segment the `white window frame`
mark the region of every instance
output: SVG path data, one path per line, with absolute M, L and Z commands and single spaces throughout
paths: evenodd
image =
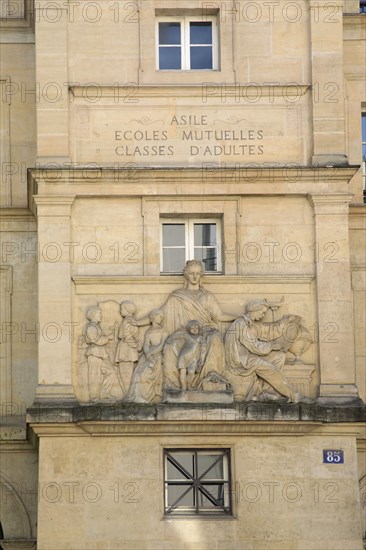
M 232 478 L 230 461 L 231 457 L 230 449 L 214 448 L 176 448 L 172 449 L 166 448 L 164 451 L 164 508 L 166 517 L 170 517 L 180 515 L 194 515 L 198 517 L 214 515 L 232 515 Z M 178 454 L 181 453 L 191 453 L 195 455 L 214 455 L 221 456 L 223 460 L 223 479 L 213 478 L 205 478 L 209 482 L 220 482 L 226 485 L 226 491 L 224 487 L 224 504 L 225 510 L 218 508 L 209 510 L 204 508 L 204 506 L 198 502 L 195 503 L 195 507 L 177 506 L 174 510 L 169 506 L 168 493 L 169 484 L 181 483 L 189 486 L 189 479 L 185 482 L 180 478 L 175 479 L 168 477 L 168 465 L 169 455 Z
M 204 19 L 200 16 L 173 16 L 162 16 L 156 18 L 156 70 L 161 71 L 210 71 L 218 69 L 218 33 L 217 16 L 205 16 Z M 212 69 L 190 69 L 190 22 L 212 22 Z M 181 69 L 160 69 L 159 64 L 160 59 L 159 54 L 159 24 L 164 22 L 180 23 L 181 27 Z M 199 46 L 197 43 L 195 46 Z
M 206 223 L 216 224 L 216 238 L 217 240 L 216 245 L 210 248 L 216 248 L 217 254 L 217 269 L 214 271 L 205 271 L 205 273 L 218 274 L 222 274 L 222 250 L 221 246 L 222 240 L 221 227 L 221 219 L 217 218 L 173 218 L 165 217 L 160 219 L 160 272 L 166 274 L 176 274 L 182 272 L 164 271 L 163 260 L 163 248 L 179 248 L 179 246 L 163 247 L 163 224 L 174 224 L 185 225 L 185 249 L 186 253 L 185 257 L 185 261 L 191 260 L 195 259 L 194 254 L 195 247 L 194 242 L 194 224 L 199 224 Z

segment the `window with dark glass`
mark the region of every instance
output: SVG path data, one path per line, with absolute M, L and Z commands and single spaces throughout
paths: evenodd
M 213 17 L 203 19 L 198 17 L 162 17 L 157 20 L 157 70 L 211 70 L 217 68 L 217 38 L 216 19 Z
M 220 257 L 221 244 L 220 225 L 219 220 L 198 220 L 194 219 L 186 220 L 171 220 L 167 219 L 162 222 L 161 237 L 161 271 L 167 273 L 181 273 L 187 260 L 195 259 L 201 261 L 206 272 L 217 272 L 221 271 L 221 255 Z
M 198 515 L 232 514 L 231 491 L 230 458 L 230 449 L 168 449 L 164 450 L 165 464 L 165 515 Z

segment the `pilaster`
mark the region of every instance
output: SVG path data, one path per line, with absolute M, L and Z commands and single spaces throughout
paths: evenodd
M 52 163 L 53 167 L 69 161 L 69 124 L 68 59 L 68 13 L 67 2 L 49 2 L 42 0 L 35 3 L 36 34 L 37 38 L 36 45 L 36 76 L 38 101 L 37 112 L 37 162 L 42 165 Z
M 350 400 L 358 398 L 358 391 L 356 385 L 355 357 L 353 329 L 353 313 L 349 248 L 348 210 L 352 195 L 348 194 L 336 193 L 332 194 L 311 194 L 310 201 L 314 210 L 315 234 L 315 251 L 317 300 L 319 331 L 320 391 L 320 399 L 331 400 Z M 326 252 L 320 256 L 319 251 Z
M 65 401 L 75 399 L 72 383 L 72 346 L 73 332 L 71 302 L 71 265 L 72 261 L 71 230 L 71 209 L 75 197 L 51 196 L 36 196 L 35 200 L 37 207 L 39 257 L 38 274 L 38 285 L 39 291 L 38 306 L 39 310 L 38 385 L 36 399 Z
M 345 153 L 345 124 L 344 101 L 343 66 L 343 2 L 339 0 L 330 4 L 325 0 L 310 0 L 309 7 L 310 11 L 311 67 L 311 75 L 313 94 L 312 100 L 313 118 L 313 165 L 324 166 L 328 164 L 338 165 L 347 164 L 347 157 Z

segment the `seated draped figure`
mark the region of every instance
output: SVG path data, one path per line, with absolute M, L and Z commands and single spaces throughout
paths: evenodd
M 288 402 L 298 402 L 300 397 L 286 379 L 283 372 L 287 352 L 294 346 L 296 341 L 303 340 L 302 353 L 311 343 L 310 333 L 301 326 L 301 317 L 294 315 L 283 316 L 280 320 L 268 323 L 263 322 L 262 320 L 271 304 L 264 300 L 253 300 L 246 305 L 245 314 L 233 322 L 225 335 L 225 354 L 227 370 L 226 374 L 233 388 L 235 400 L 257 400 L 258 398 L 275 399 L 281 396 L 286 397 Z

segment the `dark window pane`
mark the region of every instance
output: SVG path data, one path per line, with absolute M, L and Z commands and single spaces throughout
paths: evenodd
M 186 470 L 189 475 L 193 476 L 194 472 L 194 456 L 190 453 L 170 453 L 175 460 L 180 465 Z M 180 472 L 178 468 L 173 464 L 171 462 L 167 456 L 167 468 L 168 480 L 177 479 L 187 479 L 186 475 Z
M 364 114 L 362 114 L 362 141 L 365 142 L 366 142 L 366 113 Z
M 203 479 L 211 479 L 215 480 L 219 479 L 223 479 L 223 456 L 199 454 L 198 457 L 197 474 L 199 478 L 208 470 Z
M 185 265 L 185 261 L 186 256 L 184 248 L 180 249 L 168 248 L 170 249 L 165 248 L 167 249 L 163 249 L 163 272 L 181 272 Z
M 212 44 L 212 22 L 190 22 L 190 44 Z
M 181 44 L 181 30 L 179 22 L 166 22 L 164 23 L 159 23 L 159 45 L 170 45 Z
M 185 246 L 185 224 L 163 224 L 163 246 Z
M 224 484 L 208 485 L 202 484 L 202 487 L 206 490 L 204 491 L 199 490 L 199 506 L 206 508 L 217 508 L 221 505 L 224 506 Z M 219 502 L 216 504 L 215 500 Z M 210 497 L 211 496 L 214 498 L 210 499 Z
M 216 224 L 208 223 L 204 223 L 200 224 L 194 224 L 194 246 L 209 246 L 216 245 L 217 241 L 216 236 Z
M 212 46 L 196 46 L 190 48 L 191 64 L 191 69 L 212 69 L 213 65 L 212 58 Z
M 188 485 L 173 485 L 169 484 L 168 489 L 168 506 L 172 506 L 176 502 L 179 497 L 180 499 L 175 506 L 182 507 L 194 507 L 194 492 L 192 486 L 188 491 L 186 495 L 182 496 L 187 490 Z
M 362 147 L 362 160 L 365 161 L 366 161 L 366 144 L 363 144 Z
M 181 69 L 181 47 L 159 47 L 159 69 L 163 70 L 164 69 Z
M 194 253 L 194 259 L 202 261 L 205 271 L 217 271 L 217 248 L 195 248 Z

